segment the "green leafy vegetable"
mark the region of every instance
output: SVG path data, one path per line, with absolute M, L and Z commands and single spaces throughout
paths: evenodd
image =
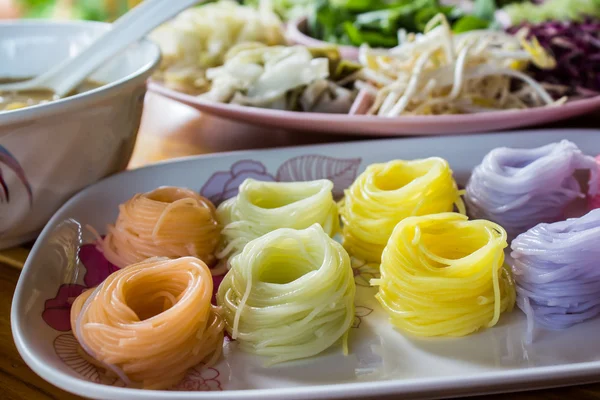
M 18 3 L 25 12 L 25 17 L 30 18 L 42 18 L 47 17 L 51 15 L 56 3 L 56 0 L 20 0 Z
M 365 43 L 373 47 L 393 47 L 398 45 L 398 32 L 401 28 L 408 32 L 423 32 L 429 20 L 441 12 L 451 24 L 459 24 L 457 29 L 461 31 L 487 28 L 494 15 L 496 8 L 494 0 L 477 0 L 476 9 L 478 15 L 468 17 L 463 10 L 457 7 L 442 5 L 439 0 L 317 0 L 314 7 L 308 16 L 307 33 L 311 36 L 328 42 L 358 46 Z
M 270 3 L 275 13 L 285 20 L 292 20 L 307 15 L 314 7 L 317 1 L 313 0 L 271 0 Z M 238 0 L 240 3 L 257 8 L 261 0 Z
M 474 5 L 473 12 L 473 16 L 478 18 L 484 20 L 490 21 L 494 19 L 494 14 L 497 9 L 495 0 L 475 0 Z
M 453 32 L 458 33 L 466 32 L 468 31 L 482 29 L 487 29 L 489 26 L 489 21 L 480 18 L 473 15 L 468 15 L 463 17 L 456 22 L 453 27 Z

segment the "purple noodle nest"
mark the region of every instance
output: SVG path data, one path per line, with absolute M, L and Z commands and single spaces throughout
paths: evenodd
M 585 196 L 581 193 L 581 188 L 574 176 L 575 171 L 581 169 L 590 170 L 588 194 L 596 195 L 598 183 L 598 166 L 593 157 L 585 155 L 571 141 L 563 141 L 532 149 L 496 148 L 486 155 L 481 164 L 476 167 L 467 185 L 465 198 L 469 216 L 475 219 L 486 219 L 498 223 L 506 230 L 510 239 L 542 222 L 554 222 L 562 219 L 564 210 L 574 199 Z
M 548 329 L 563 329 L 582 322 L 600 314 L 600 247 L 597 242 L 600 237 L 600 209 L 596 209 L 581 217 L 550 224 L 542 223 L 515 238 L 512 243 L 511 263 L 516 286 L 518 307 L 526 313 L 528 322 L 528 342 L 532 341 L 534 322 Z

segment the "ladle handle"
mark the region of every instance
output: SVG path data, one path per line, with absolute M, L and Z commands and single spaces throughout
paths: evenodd
M 97 40 L 74 57 L 65 61 L 56 67 L 32 80 L 32 84 L 53 90 L 58 96 L 63 97 L 69 93 L 101 66 L 109 61 L 130 45 L 140 40 L 158 26 L 171 19 L 184 10 L 202 1 L 198 0 L 146 0 L 114 22 L 112 28 L 101 36 Z

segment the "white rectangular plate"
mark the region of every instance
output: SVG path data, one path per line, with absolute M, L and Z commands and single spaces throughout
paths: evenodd
M 600 318 L 563 331 L 540 331 L 531 346 L 524 343 L 525 319 L 518 309 L 503 317 L 496 327 L 462 338 L 415 339 L 404 335 L 392 327 L 373 296 L 376 291 L 366 285 L 372 271 L 356 266 L 357 294 L 357 314 L 350 335 L 350 355 L 343 356 L 340 345 L 315 358 L 264 368 L 262 359 L 239 352 L 233 342 L 226 343 L 224 356 L 214 368 L 190 372 L 177 391 L 148 391 L 118 387 L 118 383 L 100 384 L 96 369 L 78 356 L 68 324 L 69 300 L 85 287 L 95 285 L 111 271 L 107 264 L 95 257 L 90 245 L 84 253 L 77 250 L 82 243 L 88 243 L 94 238 L 84 226 L 91 225 L 101 232 L 117 218 L 118 206 L 136 193 L 149 191 L 161 185 L 185 186 L 199 191 L 216 201 L 234 195 L 238 184 L 245 178 L 288 180 L 332 179 L 339 195 L 368 164 L 390 160 L 439 156 L 448 160 L 459 183 L 464 185 L 472 169 L 490 149 L 501 146 L 530 148 L 565 139 L 573 141 L 587 154 L 600 155 L 600 131 L 563 130 L 559 131 L 523 131 L 507 133 L 436 138 L 382 140 L 210 155 L 159 164 L 113 176 L 80 192 L 61 208 L 47 225 L 35 245 L 21 275 L 12 306 L 12 329 L 18 349 L 29 366 L 42 377 L 60 388 L 87 397 L 109 399 L 300 399 L 366 397 L 396 394 L 406 398 L 448 397 L 559 386 L 600 380 Z M 66 287 L 64 282 L 78 282 Z

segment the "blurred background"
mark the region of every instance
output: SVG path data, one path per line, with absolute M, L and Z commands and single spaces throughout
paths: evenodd
M 0 18 L 6 19 L 15 18 L 45 18 L 68 19 L 81 19 L 99 21 L 112 21 L 143 0 L 0 0 Z

